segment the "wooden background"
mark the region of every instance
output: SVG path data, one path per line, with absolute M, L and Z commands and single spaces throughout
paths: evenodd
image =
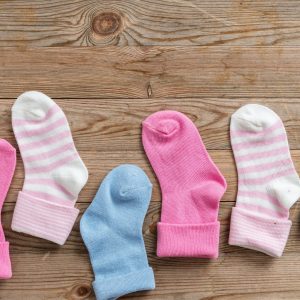
M 237 177 L 228 134 L 230 116 L 237 108 L 247 103 L 260 103 L 268 106 L 280 115 L 286 127 L 296 168 L 300 171 L 300 5 L 298 0 L 140 0 L 102 0 L 6 1 L 0 0 L 0 136 L 17 146 L 12 132 L 10 109 L 16 97 L 25 90 L 39 90 L 49 95 L 63 108 L 70 123 L 76 146 L 88 168 L 90 175 L 88 183 L 80 195 L 78 205 L 82 214 L 91 201 L 102 179 L 109 170 L 122 163 L 134 163 L 145 169 L 154 185 L 153 195 L 144 226 L 144 236 L 150 264 L 155 272 L 157 289 L 130 295 L 125 299 L 166 300 L 254 300 L 300 299 L 300 236 L 299 205 L 295 205 L 291 211 L 292 229 L 283 257 L 275 259 L 258 252 L 228 245 L 230 212 L 235 203 L 237 184 Z M 228 189 L 221 203 L 219 216 L 221 223 L 220 258 L 214 261 L 200 259 L 156 258 L 156 225 L 160 215 L 161 198 L 158 183 L 141 147 L 141 121 L 150 114 L 161 109 L 175 109 L 187 114 L 195 123 L 211 156 L 227 179 Z M 94 299 L 91 283 L 93 277 L 87 252 L 80 237 L 78 221 L 66 244 L 62 248 L 50 242 L 11 231 L 10 226 L 17 193 L 21 189 L 24 176 L 22 161 L 18 153 L 17 169 L 2 214 L 2 221 L 12 251 L 13 279 L 0 282 L 0 299 L 30 299 Z

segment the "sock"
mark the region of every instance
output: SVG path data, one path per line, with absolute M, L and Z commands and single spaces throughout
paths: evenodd
M 158 238 L 157 245 L 157 255 L 161 257 L 174 257 L 178 256 L 212 258 L 218 257 L 219 234 L 220 225 L 217 219 L 220 200 L 226 189 L 226 181 L 208 154 L 196 127 L 185 115 L 175 111 L 160 111 L 149 116 L 143 123 L 142 140 L 145 151 L 160 183 L 162 194 L 162 207 L 161 220 L 158 224 L 157 229 Z
M 11 183 L 12 178 L 14 173 L 16 162 L 16 151 L 14 147 L 10 145 L 6 140 L 0 139 L 0 167 L 1 165 L 0 172 L 0 214 L 2 209 L 4 201 Z M 9 243 L 5 239 L 5 237 L 2 226 L 0 221 L 0 279 L 8 279 L 12 277 L 12 273 L 10 257 L 9 252 Z
M 243 247 L 263 252 L 269 255 L 277 257 L 281 256 L 285 247 L 292 222 L 288 218 L 290 208 L 300 196 L 300 183 L 291 158 L 286 132 L 283 124 L 278 115 L 268 108 L 257 104 L 249 104 L 239 109 L 232 115 L 230 129 L 231 141 L 238 173 L 238 190 L 236 206 L 232 211 L 229 244 Z
M 84 242 L 88 250 L 95 277 L 93 284 L 94 291 L 97 299 L 106 300 L 112 300 L 132 292 L 144 290 L 150 290 L 155 288 L 155 284 L 153 270 L 149 267 L 142 234 L 142 228 L 145 215 L 151 198 L 152 186 L 147 176 L 139 167 L 132 165 L 121 165 L 111 171 L 104 179 L 94 199 L 86 211 L 81 219 L 80 226 L 80 231 Z
M 19 96 L 12 108 L 12 120 L 14 133 L 22 156 L 25 170 L 25 178 L 23 188 L 19 193 L 13 217 L 12 226 L 13 230 L 49 240 L 61 245 L 65 243 L 71 231 L 79 211 L 75 206 L 79 193 L 87 181 L 88 177 L 88 172 L 75 147 L 67 120 L 63 112 L 54 101 L 42 93 L 31 91 Z

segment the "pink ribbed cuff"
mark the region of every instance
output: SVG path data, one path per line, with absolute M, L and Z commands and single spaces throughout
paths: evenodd
M 80 211 L 72 206 L 66 206 L 60 205 L 36 198 L 23 192 L 19 192 L 18 198 L 14 212 L 12 223 L 12 229 L 15 231 L 21 232 L 51 241 L 60 245 L 63 245 L 68 237 Z
M 232 210 L 230 231 L 229 244 L 247 248 L 254 250 L 260 251 L 270 256 L 279 257 L 281 256 L 285 247 L 289 234 L 292 222 L 289 220 L 284 220 L 264 217 L 263 215 L 258 215 L 235 206 Z
M 160 257 L 189 257 L 212 258 L 218 258 L 219 239 L 220 223 L 218 222 L 203 224 L 169 224 L 160 222 L 157 226 L 158 235 L 157 246 L 157 255 Z
M 12 277 L 12 273 L 10 257 L 9 252 L 9 243 L 7 242 L 0 242 L 0 279 L 8 279 Z

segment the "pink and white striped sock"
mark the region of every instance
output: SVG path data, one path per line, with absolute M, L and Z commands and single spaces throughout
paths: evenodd
M 18 143 L 25 169 L 25 179 L 22 191 L 19 193 L 13 217 L 12 226 L 13 230 L 49 240 L 61 245 L 65 243 L 71 231 L 79 212 L 74 206 L 79 193 L 88 180 L 88 172 L 77 151 L 74 144 L 68 122 L 63 112 L 55 102 L 43 93 L 33 91 L 24 93 L 19 96 L 12 108 L 12 120 L 14 133 Z
M 231 141 L 238 173 L 238 190 L 236 206 L 232 211 L 229 244 L 252 249 L 277 257 L 281 256 L 287 241 L 291 225 L 289 218 L 289 209 L 297 200 L 300 196 L 300 184 L 299 177 L 295 170 L 291 157 L 286 132 L 284 126 L 278 115 L 268 108 L 257 104 L 249 104 L 236 111 L 232 116 L 230 129 Z

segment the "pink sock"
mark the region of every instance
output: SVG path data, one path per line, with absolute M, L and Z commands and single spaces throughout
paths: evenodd
M 157 255 L 161 257 L 193 257 L 218 258 L 219 231 L 220 225 L 217 219 L 218 215 L 219 202 L 226 189 L 226 181 L 208 154 L 196 127 L 185 115 L 175 111 L 160 111 L 149 116 L 143 123 L 143 130 L 142 137 L 144 148 L 152 166 L 159 180 L 162 192 L 162 206 L 161 221 L 158 225 Z
M 1 165 L 0 172 L 0 212 L 1 212 L 3 204 L 7 194 L 14 172 L 16 163 L 16 150 L 6 141 L 0 138 L 0 167 Z M 11 263 L 9 253 L 9 243 L 6 241 L 1 223 L 0 224 L 0 279 L 7 279 L 12 277 Z

